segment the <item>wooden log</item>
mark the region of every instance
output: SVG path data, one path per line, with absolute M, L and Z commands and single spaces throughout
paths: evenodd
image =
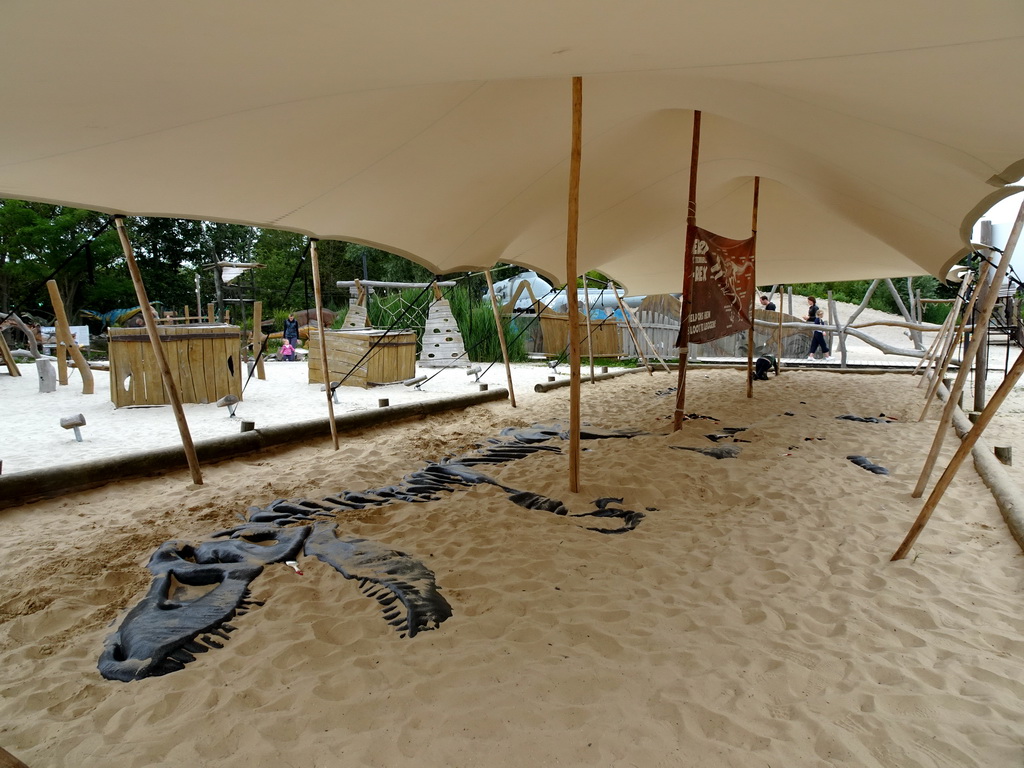
M 67 384 L 67 369 L 66 358 L 59 353 L 65 350 L 70 354 L 81 374 L 83 383 L 83 394 L 94 394 L 94 380 L 90 369 L 71 331 L 63 303 L 55 280 L 49 280 L 46 284 L 49 295 L 55 311 L 58 348 L 58 360 L 64 363 L 58 362 L 58 374 L 63 370 L 62 384 Z
M 486 279 L 493 313 L 495 321 L 504 363 L 510 399 L 511 407 L 515 408 L 516 404 L 513 383 L 512 371 L 510 366 L 510 362 L 502 320 L 490 269 L 484 270 Z
M 968 434 L 963 438 L 956 452 L 937 482 L 925 504 L 900 546 L 890 559 L 895 561 L 905 557 L 922 531 L 963 463 L 1004 401 L 1024 372 L 1024 351 L 1022 351 Z M 951 397 L 948 402 L 955 404 L 956 400 Z
M 115 216 L 115 222 L 144 320 L 154 355 L 161 373 L 163 384 L 172 407 L 194 485 L 200 485 L 204 482 L 195 449 L 179 398 L 177 389 L 164 356 L 158 330 L 139 269 L 121 216 Z M 133 383 L 136 377 L 132 375 Z
M 326 338 L 324 319 L 317 247 L 317 239 L 310 238 L 311 267 L 318 329 L 322 340 Z M 340 446 L 333 406 L 333 400 L 330 382 L 326 343 L 320 343 L 320 360 L 322 376 L 322 382 L 325 388 L 332 442 L 335 450 L 339 450 Z
M 0 334 L 0 358 L 8 369 L 9 375 L 16 377 L 22 375 L 2 334 Z
M 570 419 L 569 491 L 573 493 L 579 492 L 580 482 L 580 432 L 581 428 L 580 405 L 581 386 L 578 293 L 575 288 L 575 277 L 577 273 L 577 255 L 580 177 L 582 153 L 582 77 L 572 77 L 572 117 L 566 259 L 566 292 L 568 315 L 570 375 Z M 568 294 L 572 280 L 572 299 Z

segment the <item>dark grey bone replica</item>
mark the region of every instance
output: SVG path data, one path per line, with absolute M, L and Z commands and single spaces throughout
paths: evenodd
M 268 564 L 295 560 L 300 550 L 331 565 L 347 579 L 357 580 L 364 593 L 380 602 L 386 620 L 404 637 L 435 628 L 453 615 L 451 607 L 441 594 L 431 571 L 410 556 L 379 543 L 353 537 L 337 537 L 337 524 L 328 521 L 340 512 L 401 502 L 439 501 L 440 494 L 479 484 L 491 484 L 508 493 L 511 501 L 527 509 L 538 509 L 565 516 L 615 522 L 615 527 L 587 526 L 588 530 L 612 535 L 633 530 L 646 515 L 618 507 L 624 499 L 606 498 L 595 500 L 595 511 L 571 515 L 560 501 L 503 485 L 473 467 L 503 463 L 544 451 L 559 453 L 560 448 L 541 444 L 555 438 L 568 439 L 558 426 L 502 430 L 503 440 L 491 440 L 486 447 L 462 457 L 431 464 L 406 476 L 400 484 L 361 492 L 346 491 L 319 501 L 279 499 L 262 508 L 252 506 L 243 524 L 217 533 L 197 546 L 171 540 L 157 549 L 147 567 L 156 577 L 145 597 L 126 616 L 121 625 L 106 641 L 97 666 L 103 677 L 127 682 L 178 670 L 212 647 L 220 649 L 234 627 L 226 622 L 263 603 L 252 602 L 247 588 Z M 629 438 L 640 433 L 589 429 L 580 430 L 582 439 Z

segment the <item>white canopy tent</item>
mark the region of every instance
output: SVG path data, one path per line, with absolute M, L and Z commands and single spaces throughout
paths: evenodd
M 761 177 L 757 279 L 762 283 L 868 278 L 930 273 L 941 276 L 966 249 L 974 221 L 1024 173 L 1024 4 L 1016 0 L 815 3 L 810 0 L 691 2 L 679 0 L 520 0 L 514 3 L 309 0 L 145 3 L 116 0 L 38 2 L 11 0 L 0 7 L 0 197 L 58 202 L 115 213 L 222 220 L 367 243 L 410 257 L 439 273 L 513 261 L 564 282 L 571 76 L 581 75 L 585 83 L 579 270 L 597 269 L 623 282 L 631 294 L 679 290 L 693 109 L 703 111 L 697 223 L 731 237 L 749 236 L 752 178 Z

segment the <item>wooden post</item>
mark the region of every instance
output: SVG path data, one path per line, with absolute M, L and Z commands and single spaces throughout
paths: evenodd
M 505 367 L 511 407 L 515 408 L 516 404 L 513 384 L 513 380 L 508 351 L 499 307 L 498 306 L 496 294 L 494 288 L 490 268 L 483 271 L 486 278 L 500 345 L 502 352 Z
M 936 431 L 931 449 L 926 459 L 917 484 L 912 494 L 912 498 L 920 498 L 929 479 L 951 421 L 953 412 L 963 390 L 971 365 L 984 338 L 984 334 L 979 334 L 976 329 L 987 327 L 999 290 L 986 291 L 978 317 L 974 324 L 975 331 L 972 335 L 968 349 L 960 363 L 957 376 Z M 1008 269 L 1014 251 L 1024 225 L 1024 202 L 1022 202 L 997 269 L 995 277 L 992 281 L 993 286 L 1001 285 Z M 980 280 L 976 292 L 981 289 Z
M 55 280 L 49 280 L 46 284 L 49 295 L 54 308 L 56 323 L 56 341 L 59 348 L 64 348 L 70 354 L 81 374 L 83 383 L 83 394 L 94 394 L 94 382 L 93 375 L 71 331 L 64 305 Z M 67 384 L 66 357 L 64 357 L 64 377 L 60 384 Z
M 589 298 L 589 287 L 587 281 L 586 274 L 583 275 L 584 291 L 584 300 L 586 316 L 587 343 L 590 374 L 590 382 L 595 384 L 595 378 L 592 337 L 591 316 L 591 308 Z
M 645 330 L 643 324 L 633 311 L 631 307 L 622 300 L 616 291 L 616 298 L 621 310 L 623 311 L 624 319 L 628 317 L 632 319 L 634 324 L 646 341 L 666 372 L 670 372 L 670 368 L 662 357 L 658 354 L 656 346 Z M 642 359 L 648 368 L 651 375 L 654 375 L 648 359 L 645 355 Z M 629 328 L 629 324 L 627 319 L 627 331 Z
M 575 285 L 575 278 L 577 274 L 577 254 L 580 176 L 582 151 L 582 77 L 572 77 L 572 123 L 567 236 L 566 269 L 566 297 L 569 310 L 568 319 L 570 362 L 570 430 L 569 491 L 575 493 L 579 491 L 580 481 L 580 396 L 581 392 L 578 296 Z M 572 284 L 572 295 L 570 299 L 570 280 Z
M 257 378 L 261 380 L 265 380 L 264 357 L 261 353 L 264 337 L 262 330 L 262 301 L 254 301 L 253 316 L 252 342 L 257 361 L 256 366 Z
M 673 430 L 678 432 L 685 417 L 685 397 L 686 375 L 689 347 L 689 318 L 692 302 L 693 278 L 693 256 L 692 252 L 695 238 L 696 215 L 697 168 L 699 161 L 701 111 L 695 109 L 693 121 L 688 198 L 687 223 L 684 250 L 684 273 L 681 304 L 679 346 L 680 352 L 678 369 L 677 394 L 673 419 Z
M 1000 406 L 1024 372 L 1024 350 L 1019 356 L 967 435 L 963 438 L 959 447 L 937 483 L 907 535 L 890 560 L 903 559 L 908 553 L 964 461 L 969 454 Z M 955 404 L 955 400 L 951 397 L 948 402 Z
M 755 335 L 754 330 L 754 318 L 757 293 L 756 270 L 756 242 L 759 195 L 759 176 L 754 176 L 754 183 L 752 217 L 752 235 L 754 241 L 751 253 L 753 290 L 751 294 L 749 311 L 750 319 L 750 326 L 748 330 L 748 340 L 746 398 L 753 398 L 753 356 Z
M 958 316 L 962 304 L 962 300 L 965 290 L 966 280 L 962 282 L 951 310 L 946 316 L 939 330 L 933 339 L 926 353 L 915 367 L 913 373 L 915 377 L 920 371 L 921 375 L 917 385 L 918 389 L 927 376 L 932 364 L 936 362 L 943 353 L 955 323 L 955 316 Z
M 143 317 L 155 359 L 159 368 L 168 399 L 173 411 L 194 485 L 201 485 L 203 481 L 196 452 L 180 400 L 178 391 L 165 356 L 154 316 L 124 223 L 124 216 L 115 216 L 115 223 Z
M 215 323 L 215 311 L 213 303 L 207 303 L 207 322 L 211 324 Z
M 335 450 L 339 449 L 339 440 L 333 405 L 333 393 L 330 383 L 330 376 L 327 353 L 327 339 L 326 330 L 323 319 L 323 309 L 319 270 L 317 244 L 318 240 L 311 238 L 310 243 L 311 266 L 318 331 L 320 338 L 320 356 L 322 379 L 326 395 L 333 446 Z

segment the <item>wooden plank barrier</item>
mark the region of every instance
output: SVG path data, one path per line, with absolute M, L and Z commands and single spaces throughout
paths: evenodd
M 240 361 L 241 328 L 223 324 L 160 326 L 159 335 L 170 372 L 183 403 L 212 403 L 229 393 L 242 399 L 242 379 Z M 139 405 L 158 405 L 168 403 L 157 362 L 153 354 L 145 328 L 109 328 L 110 392 L 115 407 Z
M 326 343 L 329 377 L 330 381 L 344 381 L 344 385 L 364 388 L 406 380 L 414 377 L 416 368 L 416 332 L 412 330 L 353 329 L 326 331 Z M 308 364 L 309 369 L 308 378 L 309 383 L 319 383 L 323 381 L 320 358 L 320 334 L 317 328 L 310 328 Z
M 568 347 L 568 315 L 545 311 L 539 315 L 543 340 L 543 354 L 553 357 L 561 357 Z M 624 353 L 620 342 L 618 325 L 612 318 L 601 321 L 592 321 L 591 326 L 591 335 L 589 341 L 593 356 L 615 358 L 622 357 Z

